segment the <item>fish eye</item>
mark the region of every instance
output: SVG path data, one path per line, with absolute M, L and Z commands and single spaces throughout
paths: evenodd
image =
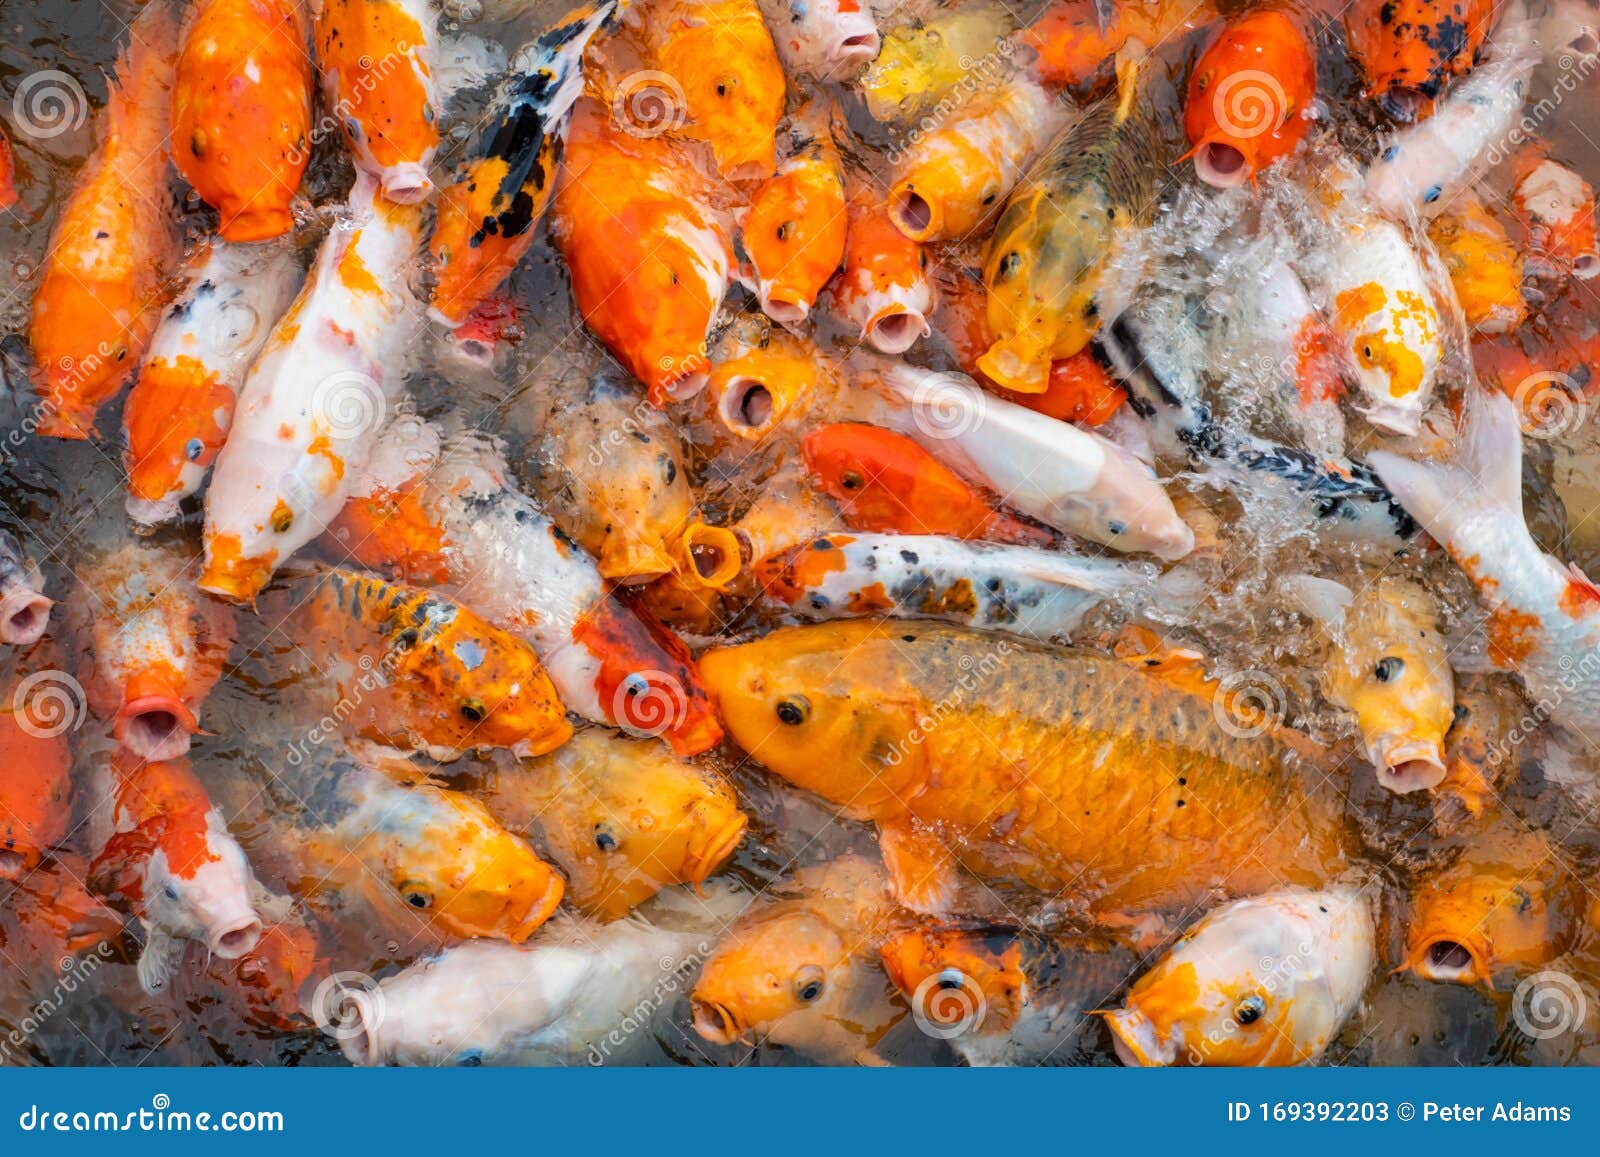
M 595 827 L 594 843 L 601 852 L 611 852 L 619 846 L 618 841 L 605 823 L 597 823 Z
M 841 485 L 848 490 L 852 490 L 859 489 L 865 481 L 857 471 L 845 471 L 841 476 Z
M 811 705 L 805 697 L 796 695 L 789 697 L 779 702 L 776 708 L 776 713 L 779 720 L 787 726 L 797 726 L 803 723 L 809 718 L 811 711 Z
M 1209 86 L 1210 80 L 1210 73 L 1206 73 L 1198 77 L 1196 84 L 1198 90 L 1203 91 Z
M 942 990 L 960 990 L 965 987 L 966 981 L 963 973 L 956 969 L 951 968 L 940 974 L 937 979 L 937 987 Z
M 433 893 L 423 885 L 410 881 L 400 884 L 399 890 L 403 900 L 412 907 L 419 910 L 425 910 L 431 907 L 433 903 Z
M 1017 252 L 1012 252 L 1005 255 L 1001 260 L 998 267 L 998 276 L 1002 279 L 1008 278 L 1015 274 L 1021 263 L 1021 254 Z
M 1121 536 L 1126 534 L 1128 528 L 1126 523 L 1119 520 L 1110 520 L 1107 524 L 1109 533 L 1113 536 Z
M 803 1003 L 813 1003 L 821 996 L 824 990 L 825 974 L 821 968 L 813 965 L 804 967 L 795 974 L 794 989 L 796 997 Z
M 462 716 L 469 721 L 475 723 L 481 722 L 487 714 L 486 709 L 482 701 L 476 698 L 469 697 L 460 701 L 459 708 Z
M 408 650 L 418 642 L 420 636 L 418 631 L 414 628 L 406 628 L 395 637 L 395 646 L 401 650 Z
M 191 461 L 195 461 L 202 455 L 204 448 L 204 443 L 200 438 L 196 437 L 191 439 L 186 443 L 184 453 L 187 460 Z
M 1361 355 L 1364 361 L 1371 362 L 1375 359 L 1371 345 L 1367 344 L 1362 347 L 1361 351 Z
M 794 221 L 786 221 L 779 224 L 776 230 L 776 236 L 778 241 L 786 241 L 793 232 L 797 223 Z
M 1388 683 L 1398 678 L 1404 670 L 1405 665 L 1404 660 L 1396 656 L 1385 656 L 1376 663 L 1373 673 L 1375 679 L 1381 683 Z
M 175 885 L 169 883 L 164 887 L 163 892 L 166 898 L 176 901 L 180 897 Z
M 1234 1010 L 1234 1018 L 1241 1026 L 1248 1026 L 1259 1020 L 1264 1014 L 1266 1010 L 1265 1001 L 1259 994 L 1253 994 L 1241 1000 Z

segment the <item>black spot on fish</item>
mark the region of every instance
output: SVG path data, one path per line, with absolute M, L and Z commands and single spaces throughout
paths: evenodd
M 916 565 L 919 561 L 919 557 L 915 552 L 903 549 L 899 551 L 900 559 L 909 564 Z

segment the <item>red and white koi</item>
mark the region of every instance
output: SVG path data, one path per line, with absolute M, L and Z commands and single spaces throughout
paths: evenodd
M 761 10 L 785 71 L 824 81 L 835 80 L 846 81 L 877 56 L 880 48 L 880 34 L 871 8 L 858 0 L 761 0 Z
M 1541 148 L 1519 158 L 1513 202 L 1529 242 L 1528 268 L 1556 277 L 1568 275 L 1584 281 L 1600 275 L 1600 248 L 1596 239 L 1595 196 L 1591 185 L 1575 171 L 1547 157 Z

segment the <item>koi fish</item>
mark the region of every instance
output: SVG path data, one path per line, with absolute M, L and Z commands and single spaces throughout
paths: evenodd
M 1000 926 L 923 925 L 893 935 L 879 950 L 889 976 L 918 1017 L 974 1067 L 1071 1063 L 1086 1028 L 1094 1022 L 1089 1012 L 1108 1003 L 1136 972 L 1136 958 L 1129 952 L 1076 944 L 1035 932 Z
M 80 669 L 89 706 L 99 716 L 113 720 L 113 734 L 123 749 L 140 760 L 165 761 L 183 757 L 200 727 L 199 710 L 217 682 L 234 640 L 235 626 L 230 608 L 196 590 L 193 561 L 180 546 L 135 540 L 78 569 L 80 583 L 69 603 L 69 622 L 83 651 Z
M 637 1063 L 642 1048 L 655 1039 L 650 1029 L 686 980 L 682 975 L 702 959 L 716 933 L 747 904 L 747 896 L 719 889 L 700 901 L 680 901 L 653 921 L 635 919 L 596 925 L 572 919 L 555 923 L 525 948 L 484 942 L 456 946 L 384 980 L 373 990 L 354 988 L 342 994 L 340 1046 L 354 1065 L 586 1065 Z M 635 1025 L 633 1032 L 618 1033 L 619 1024 Z
M 1218 29 L 1192 69 L 1184 111 L 1184 124 L 1197 177 L 1219 189 L 1240 185 L 1292 152 L 1305 137 L 1316 92 L 1316 57 L 1305 32 L 1295 18 L 1276 8 L 1259 8 L 1230 19 Z
M 568 264 L 575 301 L 586 323 L 633 375 L 648 387 L 650 400 L 657 405 L 694 395 L 705 383 L 705 345 L 711 322 L 728 288 L 731 259 L 730 225 L 712 203 L 710 187 L 682 147 L 667 136 L 642 137 L 614 124 L 609 111 L 587 99 L 574 108 L 555 198 L 553 237 Z
M 67 836 L 71 815 L 71 780 L 70 713 L 77 705 L 62 696 L 71 687 L 53 678 L 48 666 L 35 671 L 35 662 L 24 661 L 6 674 L 4 699 L 0 703 L 0 755 L 8 772 L 0 780 L 0 880 L 16 882 L 39 867 L 45 856 Z M 54 650 L 47 647 L 39 659 L 47 664 Z
M 1151 586 L 1158 579 L 1154 567 L 1090 558 L 1081 558 L 1023 546 L 1001 546 L 912 533 L 908 534 L 837 534 L 818 538 L 757 563 L 754 573 L 768 600 L 810 621 L 883 615 L 893 618 L 932 619 L 1043 640 L 1071 637 L 1091 610 L 1109 599 Z
M 1051 362 L 1081 352 L 1099 326 L 1096 299 L 1101 270 L 1111 250 L 1128 231 L 1146 224 L 1153 210 L 1156 175 L 1161 169 L 1159 136 L 1135 98 L 1134 67 L 1128 65 L 1119 99 L 1103 98 L 1058 135 L 1013 191 L 990 239 L 984 261 L 988 326 L 996 340 L 977 362 L 984 375 L 1003 388 L 1037 394 L 1047 387 Z
M 145 945 L 137 966 L 141 986 L 150 994 L 166 988 L 189 940 L 201 941 L 212 955 L 234 960 L 256 947 L 264 926 L 257 906 L 266 896 L 245 855 L 201 783 L 184 760 L 146 761 L 119 751 L 102 772 L 109 782 L 103 793 L 109 825 L 94 841 L 100 849 L 92 865 L 95 877 L 106 882 L 101 890 L 118 895 L 128 903 L 144 929 Z
M 1550 704 L 1550 719 L 1577 726 L 1600 710 L 1600 590 L 1575 568 L 1563 564 L 1542 551 L 1529 533 L 1522 512 L 1522 437 L 1514 404 L 1502 394 L 1469 391 L 1456 461 L 1442 464 L 1410 460 L 1388 452 L 1374 452 L 1371 464 L 1397 497 L 1476 585 L 1490 612 L 1487 626 L 1490 659 L 1518 672 L 1532 701 Z
M 677 755 L 695 755 L 716 745 L 722 734 L 687 648 L 663 627 L 638 614 L 607 589 L 593 560 L 551 522 L 537 504 L 509 482 L 507 466 L 494 444 L 465 436 L 442 450 L 437 430 L 411 418 L 393 422 L 374 457 L 379 469 L 358 488 L 356 496 L 383 499 L 382 492 L 405 495 L 402 517 L 384 525 L 392 536 L 368 538 L 359 555 L 367 565 L 382 568 L 415 552 L 418 533 L 427 535 L 429 559 L 448 588 L 470 595 L 475 610 L 493 624 L 532 643 L 568 711 L 640 735 L 661 737 Z
M 885 354 L 902 354 L 932 330 L 928 320 L 936 305 L 936 292 L 928 273 L 928 257 L 921 244 L 906 236 L 895 224 L 886 206 L 859 192 L 849 200 L 847 234 L 843 268 L 831 287 L 836 311 L 852 325 L 859 328 L 860 339 Z
M 1104 4 L 1099 0 L 1055 0 L 1019 35 L 1020 43 L 1037 54 L 1033 67 L 1042 83 L 1067 89 L 1083 97 L 1091 96 L 1112 81 L 1112 60 L 1131 39 L 1150 47 L 1178 41 L 1216 18 L 1216 6 L 1207 0 L 1145 0 L 1139 3 Z
M 880 56 L 880 37 L 872 11 L 857 0 L 808 0 L 800 5 L 783 0 L 764 0 L 761 7 L 776 50 L 785 71 L 823 81 L 850 80 L 860 67 Z
M 487 130 L 480 136 L 473 155 L 464 161 L 438 196 L 436 224 L 428 247 L 435 277 L 429 312 L 437 320 L 452 327 L 461 324 L 507 277 L 533 244 L 535 228 L 550 204 L 568 116 L 582 92 L 581 58 L 596 32 L 615 18 L 616 0 L 578 9 L 519 52 L 509 68 L 510 81 L 493 98 Z
M 314 33 L 326 104 L 338 112 L 339 123 L 355 163 L 378 180 L 385 197 L 398 204 L 413 204 L 426 200 L 433 187 L 428 170 L 439 142 L 439 96 L 435 79 L 437 18 L 427 0 L 320 0 Z
M 19 197 L 15 182 L 15 164 L 12 148 L 4 130 L 0 128 L 0 210 L 6 210 L 17 204 Z
M 361 471 L 388 407 L 400 396 L 405 344 L 414 304 L 406 278 L 419 241 L 417 208 L 392 206 L 378 196 L 376 180 L 361 173 L 350 196 L 350 216 L 332 228 L 297 299 L 278 323 L 245 380 L 232 428 L 217 460 L 205 504 L 205 567 L 200 588 L 236 602 L 251 602 L 280 564 L 323 531 L 344 504 L 353 476 Z
M 1529 310 L 1521 290 L 1525 271 L 1522 256 L 1495 215 L 1476 194 L 1463 193 L 1452 202 L 1450 208 L 1429 220 L 1427 232 L 1446 268 L 1465 320 L 1474 333 L 1501 334 L 1513 331 L 1525 320 Z
M 1370 899 L 1355 889 L 1339 888 L 1321 892 L 1277 891 L 1233 902 L 1209 913 L 1156 966 L 1133 985 L 1122 1008 L 1105 1014 L 1120 1059 L 1127 1065 L 1284 1066 L 1316 1061 L 1356 1010 L 1376 965 L 1375 926 Z
M 1005 203 L 1033 158 L 1054 136 L 1066 118 L 1066 113 L 1039 83 L 1026 76 L 1015 76 L 990 96 L 977 98 L 936 130 L 913 140 L 896 166 L 896 176 L 889 194 L 889 214 L 896 228 L 917 243 L 958 238 L 972 234 Z
M 930 114 L 945 101 L 955 107 L 985 90 L 995 88 L 1011 65 L 1015 47 L 1008 38 L 1016 26 L 1013 16 L 1001 6 L 984 4 L 935 12 L 925 20 L 912 19 L 883 36 L 881 47 L 858 83 L 869 114 L 879 123 L 911 126 Z
M 149 525 L 176 519 L 182 499 L 196 492 L 227 437 L 237 396 L 249 368 L 299 287 L 301 269 L 291 248 L 276 244 L 245 245 L 218 241 L 200 252 L 190 263 L 185 292 L 157 329 L 124 408 L 129 515 L 137 522 Z
M 328 961 L 314 932 L 302 921 L 293 917 L 265 926 L 256 945 L 246 953 L 231 959 L 208 954 L 202 975 L 190 977 L 188 967 L 180 968 L 173 979 L 188 982 L 178 998 L 186 1003 L 197 998 L 223 999 L 232 1012 L 248 1025 L 276 1032 L 300 1031 L 306 1027 L 305 998 L 313 994 L 312 978 L 328 974 Z
M 700 886 L 720 867 L 741 841 L 747 826 L 730 784 L 717 773 L 678 760 L 657 743 L 617 736 L 601 728 L 589 728 L 550 756 L 499 769 L 482 797 L 492 813 L 511 830 L 531 832 L 565 872 L 569 901 L 586 914 L 608 921 L 621 918 L 666 887 L 685 883 Z
M 1519 156 L 1516 166 L 1514 204 L 1531 248 L 1530 263 L 1536 270 L 1588 280 L 1600 274 L 1600 247 L 1596 241 L 1595 202 L 1593 187 L 1577 173 L 1534 149 Z
M 154 330 L 164 294 L 161 283 L 177 253 L 167 175 L 169 131 L 168 103 L 173 83 L 176 30 L 166 4 L 149 4 L 130 27 L 130 41 L 118 64 L 104 113 L 99 147 L 82 171 L 54 226 L 32 308 L 28 336 L 34 358 L 34 383 L 44 408 L 37 431 L 48 438 L 88 439 L 99 407 L 114 397 L 140 360 Z
M 907 366 L 883 364 L 857 382 L 877 390 L 889 403 L 881 416 L 883 423 L 938 450 L 940 457 L 966 477 L 981 481 L 1018 511 L 1065 533 L 1075 534 L 1121 551 L 1146 551 L 1166 560 L 1181 558 L 1194 547 L 1193 535 L 1148 467 L 1108 439 L 984 393 L 962 375 L 932 373 Z
M 832 364 L 810 341 L 775 330 L 747 337 L 736 326 L 719 341 L 708 380 L 708 393 L 713 403 L 713 414 L 725 430 L 748 442 L 760 442 L 781 425 L 796 423 L 818 403 L 834 395 L 839 385 Z
M 1399 793 L 1434 789 L 1447 777 L 1444 740 L 1454 721 L 1455 687 L 1446 642 L 1437 625 L 1438 607 L 1428 592 L 1414 582 L 1389 576 L 1366 584 L 1358 593 L 1330 580 L 1297 575 L 1280 584 L 1296 605 L 1324 626 L 1332 636 L 1332 651 L 1321 677 L 1328 699 L 1353 713 L 1368 757 L 1384 787 Z
M 799 893 L 753 909 L 734 924 L 706 961 L 692 993 L 693 1027 L 702 1038 L 718 1045 L 762 1040 L 796 1049 L 822 1064 L 883 1064 L 871 1049 L 907 1012 L 881 971 L 875 947 L 891 930 L 897 913 L 880 866 L 860 857 L 850 856 L 796 871 L 790 891 Z
M 468 608 L 432 590 L 393 583 L 354 571 L 332 569 L 293 590 L 292 611 L 307 623 L 304 640 L 296 646 L 333 659 L 357 656 L 356 664 L 333 673 L 337 701 L 361 704 L 346 722 L 363 737 L 392 746 L 419 749 L 440 762 L 452 761 L 470 748 L 507 748 L 520 755 L 539 755 L 553 750 L 571 737 L 573 731 L 555 691 L 532 649 L 525 641 L 489 624 Z
M 845 193 L 838 154 L 820 117 L 809 119 L 802 113 L 791 132 L 792 147 L 773 176 L 764 181 L 751 196 L 750 207 L 741 227 L 740 244 L 750 264 L 747 279 L 752 282 L 764 313 L 778 323 L 792 327 L 806 321 L 815 299 L 843 262 L 847 234 Z
M 8 532 L 0 531 L 0 642 L 17 647 L 30 647 L 43 636 L 48 627 L 53 600 L 44 595 L 44 577 L 36 562 L 27 556 L 15 537 Z
M 1358 0 L 1343 11 L 1343 19 L 1350 53 L 1364 80 L 1364 96 L 1378 100 L 1386 112 L 1397 121 L 1409 122 L 1428 116 L 1447 81 L 1466 74 L 1473 66 L 1493 18 L 1494 0 Z
M 1229 701 L 1214 682 L 1168 676 L 1168 667 L 1034 645 L 934 623 L 913 626 L 851 621 L 780 629 L 753 642 L 710 650 L 700 658 L 701 671 L 729 735 L 756 761 L 791 784 L 820 796 L 852 818 L 877 822 L 887 868 L 902 904 L 924 911 L 941 911 L 957 886 L 957 865 L 981 876 L 1017 879 L 1053 893 L 1065 886 L 1090 914 L 1168 911 L 1222 891 L 1239 896 L 1289 881 L 1319 886 L 1343 868 L 1342 802 L 1316 778 L 1295 773 L 1295 760 L 1321 758 L 1302 736 L 1258 723 L 1247 728 L 1221 726 Z

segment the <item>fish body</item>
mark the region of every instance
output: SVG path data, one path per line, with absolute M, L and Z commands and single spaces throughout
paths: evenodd
M 788 895 L 747 912 L 716 944 L 692 990 L 693 1024 L 700 1037 L 718 1044 L 763 1041 L 788 1046 L 821 1064 L 880 1064 L 870 1049 L 906 1012 L 881 969 L 876 950 L 897 918 L 881 866 L 858 856 L 797 870 Z
M 553 237 L 568 262 L 574 299 L 587 325 L 648 389 L 653 403 L 690 396 L 704 385 L 707 367 L 705 345 L 711 323 L 728 288 L 732 257 L 730 224 L 712 203 L 709 185 L 681 144 L 666 136 L 640 136 L 614 123 L 609 110 L 586 99 L 574 110 L 555 199 Z
M 1580 727 L 1600 709 L 1600 589 L 1574 568 L 1564 565 L 1541 550 L 1530 535 L 1522 513 L 1521 477 L 1522 437 L 1514 404 L 1502 394 L 1469 392 L 1466 420 L 1455 463 L 1416 462 L 1385 451 L 1371 455 L 1374 468 L 1406 508 L 1473 581 L 1489 610 L 1487 628 L 1490 659 L 1520 673 L 1530 699 L 1539 704 L 1542 717 Z
M 366 738 L 398 747 L 420 749 L 441 762 L 455 759 L 468 749 L 503 747 L 530 756 L 552 751 L 573 735 L 556 692 L 532 648 L 520 638 L 491 625 L 467 607 L 439 593 L 346 569 L 327 570 L 293 592 L 293 609 L 307 627 L 304 648 L 331 658 L 356 657 L 356 662 L 333 676 L 339 702 L 359 705 L 348 715 L 353 728 Z
M 878 123 L 914 125 L 948 100 L 947 107 L 958 106 L 1001 84 L 1012 66 L 1015 47 L 1008 38 L 1016 26 L 1013 17 L 1001 6 L 983 4 L 937 11 L 925 20 L 913 19 L 883 35 L 881 47 L 858 84 L 869 113 Z
M 1061 940 L 1031 931 L 1005 927 L 923 924 L 892 936 L 879 950 L 891 979 L 910 1004 L 926 1032 L 947 1042 L 972 1067 L 1066 1064 L 1075 1060 L 1076 1047 L 1094 1021 L 1091 1012 L 1108 1004 L 1137 970 L 1133 953 Z
M 17 203 L 19 198 L 15 182 L 15 165 L 13 151 L 8 137 L 0 129 L 0 210 L 9 209 Z
M 43 407 L 37 430 L 46 437 L 90 438 L 99 406 L 113 398 L 141 358 L 156 324 L 163 297 L 162 282 L 177 254 L 167 170 L 169 131 L 168 103 L 173 81 L 176 30 L 166 5 L 153 4 L 130 27 L 130 43 L 119 62 L 102 119 L 102 137 L 56 220 L 33 301 L 28 336 L 34 359 L 34 383 Z
M 887 206 L 859 191 L 850 197 L 843 267 L 832 287 L 835 308 L 851 325 L 858 328 L 860 339 L 884 354 L 902 354 L 932 331 L 928 319 L 936 304 L 936 290 L 928 274 L 928 256 L 922 245 L 908 237 L 896 226 Z
M 896 165 L 895 180 L 889 194 L 889 213 L 897 229 L 916 242 L 961 238 L 974 232 L 1007 200 L 1027 166 L 1058 130 L 1068 115 L 1047 90 L 1030 76 L 1017 75 L 986 97 L 975 98 L 948 122 L 913 141 Z
M 166 988 L 188 940 L 200 941 L 216 957 L 234 960 L 255 948 L 264 925 L 255 903 L 264 894 L 242 850 L 185 759 L 146 761 L 120 752 L 97 773 L 110 781 L 98 794 L 95 826 L 101 827 L 93 869 L 128 904 L 144 926 L 147 941 L 138 968 L 141 985 L 150 993 Z M 104 830 L 103 818 L 110 818 L 109 831 Z
M 840 160 L 823 124 L 792 129 L 795 146 L 773 174 L 756 189 L 741 227 L 741 244 L 749 262 L 749 274 L 764 312 L 778 323 L 792 327 L 805 321 L 818 295 L 843 262 L 847 233 L 846 202 Z
M 180 547 L 135 540 L 79 568 L 80 584 L 69 604 L 69 619 L 83 652 L 81 668 L 88 704 L 99 717 L 112 719 L 114 737 L 131 756 L 156 761 L 177 759 L 188 752 L 192 736 L 200 730 L 200 708 L 220 677 L 235 636 L 232 609 L 196 590 L 193 562 Z
M 175 165 L 203 199 L 220 211 L 220 234 L 225 241 L 252 242 L 283 235 L 293 227 L 292 203 L 311 155 L 313 78 L 305 24 L 300 5 L 292 0 L 203 0 L 187 24 L 171 102 Z
M 841 514 L 853 529 L 867 532 L 949 536 L 1033 546 L 1049 545 L 1051 535 L 1003 514 L 995 502 L 942 463 L 914 440 L 894 431 L 862 423 L 835 423 L 813 429 L 803 441 L 803 454 L 812 481 L 840 506 Z
M 781 0 L 763 0 L 762 11 L 780 60 L 787 72 L 820 80 L 850 80 L 863 64 L 874 60 L 880 53 L 880 36 L 871 7 L 856 0 L 812 0 L 799 4 Z
M 314 31 L 318 62 L 327 106 L 338 110 L 339 123 L 353 157 L 363 170 L 377 177 L 385 197 L 399 204 L 412 204 L 426 199 L 433 188 L 428 169 L 439 142 L 440 103 L 435 76 L 438 31 L 436 16 L 428 0 L 321 0 Z
M 698 754 L 720 742 L 721 733 L 687 648 L 661 626 L 640 615 L 607 588 L 593 560 L 508 479 L 507 466 L 495 446 L 478 439 L 460 438 L 442 451 L 437 431 L 410 418 L 395 421 L 380 444 L 377 464 L 396 463 L 388 478 L 365 481 L 362 486 L 406 495 L 405 518 L 394 521 L 399 557 L 413 551 L 418 528 L 428 531 L 439 581 L 468 598 L 484 619 L 531 642 L 566 707 L 587 719 L 616 726 L 637 735 L 659 736 L 679 755 Z M 367 565 L 385 566 L 383 541 L 368 539 Z
M 31 646 L 43 636 L 48 627 L 53 600 L 44 595 L 45 579 L 37 563 L 28 557 L 14 536 L 0 530 L 0 643 L 21 647 Z
M 72 754 L 69 737 L 73 710 L 81 706 L 70 699 L 70 686 L 48 669 L 32 670 L 33 663 L 21 663 L 8 670 L 0 713 L 0 756 L 7 770 L 0 782 L 0 880 L 16 881 L 33 872 L 67 834 L 71 817 L 71 776 Z M 42 660 L 55 653 L 46 646 Z
M 522 50 L 512 63 L 509 80 L 493 100 L 490 125 L 477 142 L 476 149 L 439 193 L 436 224 L 428 247 L 437 280 L 430 301 L 430 313 L 444 324 L 459 326 L 507 277 L 534 242 L 535 229 L 549 205 L 556 186 L 556 173 L 568 117 L 582 90 L 581 58 L 595 33 L 614 19 L 616 3 L 611 1 L 579 9 Z
M 981 481 L 1011 507 L 1058 530 L 1125 551 L 1147 551 L 1169 561 L 1185 556 L 1193 546 L 1193 537 L 1150 469 L 1106 438 L 984 393 L 963 375 L 934 373 L 902 365 L 875 365 L 866 381 L 889 401 L 883 423 L 921 442 L 968 478 Z
M 1283 1066 L 1315 1062 L 1355 1011 L 1376 965 L 1375 927 L 1370 898 L 1351 887 L 1318 892 L 1276 891 L 1234 902 L 1210 912 L 1128 991 L 1124 1008 L 1107 1013 L 1119 1057 L 1128 1065 Z
M 205 566 L 200 588 L 236 602 L 251 602 L 281 563 L 323 531 L 344 504 L 353 476 L 361 471 L 388 408 L 400 399 L 406 343 L 415 309 L 406 277 L 420 239 L 418 209 L 391 205 L 378 196 L 375 179 L 362 173 L 350 197 L 350 217 L 335 226 L 324 241 L 305 286 L 276 327 L 247 376 L 227 441 L 217 458 L 205 505 Z
M 182 297 L 162 319 L 124 407 L 129 516 L 146 525 L 176 518 L 181 500 L 197 491 L 225 441 L 245 375 L 300 285 L 301 270 L 292 250 L 285 245 L 232 243 L 218 240 L 192 261 Z
M 1339 800 L 1293 769 L 1297 737 L 1254 726 L 1224 728 L 1229 699 L 1212 684 L 1186 688 L 1127 663 L 1077 651 L 1044 648 L 940 624 L 900 625 L 852 621 L 782 629 L 752 643 L 710 650 L 701 658 L 702 672 L 733 740 L 770 771 L 859 818 L 876 821 L 895 851 L 888 858 L 897 881 L 935 909 L 941 901 L 940 865 L 961 864 L 978 875 L 1018 878 L 1055 892 L 1065 885 L 1090 912 L 1163 910 L 1221 893 L 1246 894 L 1290 877 L 1319 884 L 1344 866 Z
M 885 615 L 893 618 L 932 619 L 1047 641 L 1072 636 L 1090 610 L 1108 600 L 1154 583 L 1154 567 L 1090 558 L 1082 558 L 1021 546 L 1002 546 L 920 534 L 837 534 L 820 537 L 756 564 L 754 575 L 770 601 L 812 621 Z
M 743 837 L 747 823 L 729 784 L 714 772 L 676 759 L 662 744 L 618 736 L 603 728 L 589 728 L 549 756 L 500 769 L 483 799 L 491 811 L 511 830 L 532 831 L 567 876 L 567 899 L 584 913 L 607 921 L 621 918 L 667 886 L 686 883 L 698 886 L 720 867 Z
M 1470 71 L 1487 35 L 1494 15 L 1494 0 L 1358 0 L 1342 13 L 1350 53 L 1362 76 L 1365 95 L 1376 100 L 1396 119 L 1407 123 L 1427 116 L 1447 82 Z
M 1090 106 L 1049 145 L 1014 190 L 990 239 L 984 261 L 988 325 L 996 340 L 977 362 L 984 375 L 1004 388 L 1037 394 L 1047 387 L 1051 363 L 1082 351 L 1098 327 L 1095 303 L 1101 271 L 1113 246 L 1129 230 L 1146 224 L 1153 213 L 1156 177 L 1163 168 L 1158 133 L 1132 102 L 1131 79 L 1122 104 L 1108 97 Z
M 1474 333 L 1501 334 L 1516 330 L 1527 317 L 1528 306 L 1522 292 L 1524 265 L 1522 256 L 1493 212 L 1478 196 L 1463 192 L 1446 210 L 1428 222 L 1428 234 L 1447 270 L 1466 322 Z
M 1220 189 L 1240 185 L 1293 151 L 1306 134 L 1316 92 L 1316 57 L 1305 32 L 1293 16 L 1277 8 L 1261 7 L 1231 19 L 1216 32 L 1192 69 L 1184 111 L 1185 127 L 1197 176 Z
M 1600 275 L 1600 247 L 1596 243 L 1595 200 L 1592 186 L 1574 170 L 1540 154 L 1534 152 L 1519 159 L 1513 196 L 1515 209 L 1531 247 L 1530 265 L 1557 275 L 1569 274 L 1583 281 Z

